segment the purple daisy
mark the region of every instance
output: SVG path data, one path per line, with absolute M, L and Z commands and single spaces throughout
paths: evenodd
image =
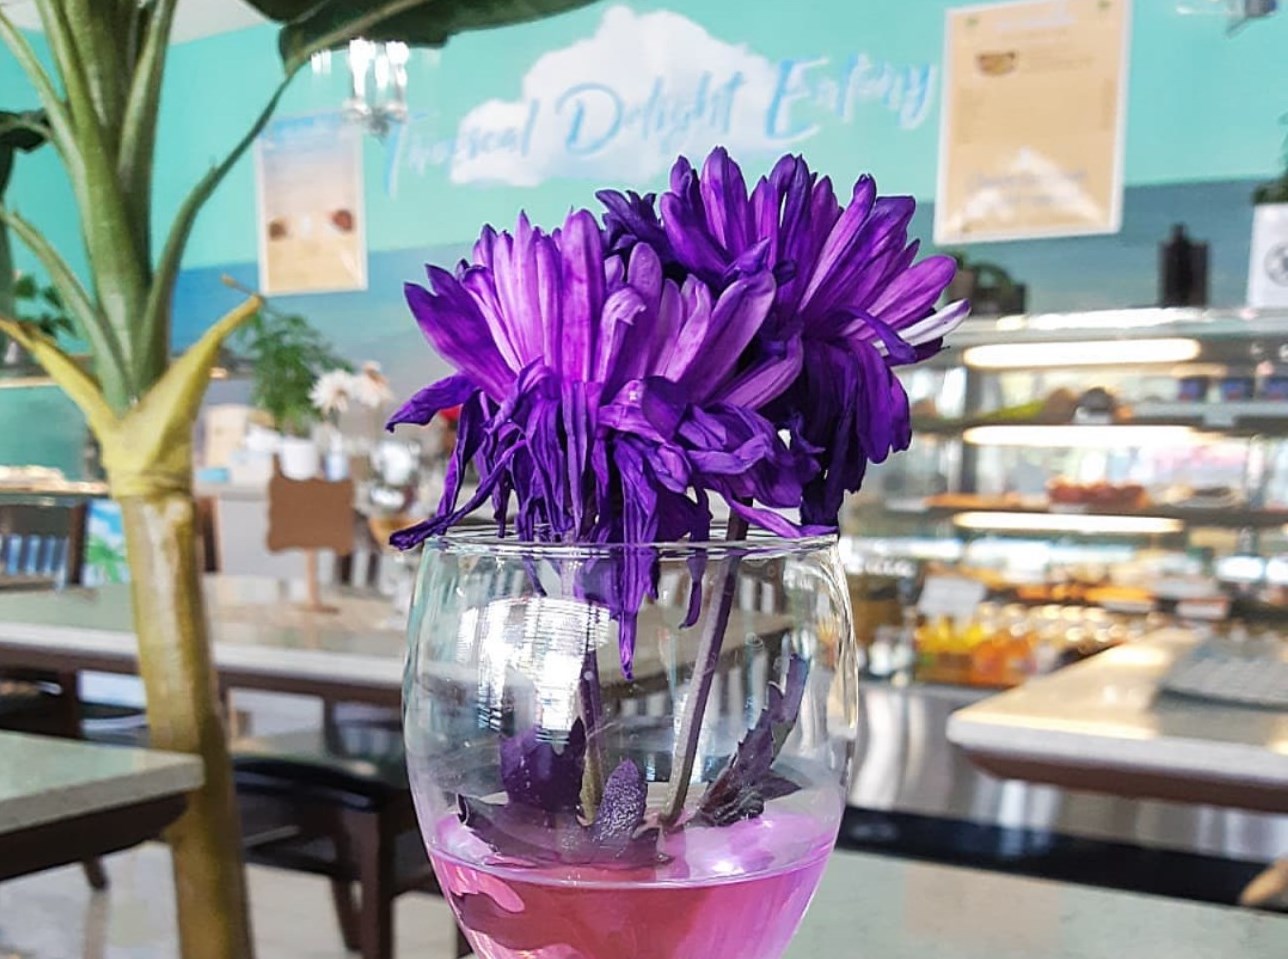
M 785 156 L 749 192 L 741 170 L 722 147 L 715 149 L 698 172 L 682 157 L 672 168 L 669 191 L 654 206 L 651 197 L 605 191 L 597 195 L 606 207 L 606 226 L 615 250 L 628 251 L 641 241 L 658 250 L 670 271 L 695 275 L 719 290 L 749 274 L 769 270 L 778 280 L 772 314 L 753 349 L 758 356 L 804 354 L 800 375 L 781 396 L 757 408 L 794 435 L 793 447 L 816 456 L 821 470 L 807 485 L 801 508 L 803 522 L 835 526 L 845 492 L 858 490 L 869 462 L 882 462 L 892 450 L 906 449 L 911 438 L 908 398 L 892 368 L 929 357 L 942 348 L 943 339 L 969 312 L 963 301 L 936 312 L 935 305 L 954 275 L 954 260 L 940 255 L 917 261 L 919 244 L 907 237 L 916 202 L 910 197 L 878 197 L 874 180 L 865 175 L 855 183 L 849 205 L 840 205 L 829 178 L 815 175 L 801 157 Z
M 799 377 L 802 351 L 755 348 L 777 293 L 769 272 L 745 272 L 714 293 L 694 275 L 680 282 L 664 276 L 660 259 L 648 244 L 636 244 L 624 257 L 606 255 L 601 229 L 590 212 L 571 213 L 562 228 L 547 235 L 521 217 L 514 235 L 486 229 L 475 247 L 473 261 L 452 273 L 429 266 L 430 289 L 408 284 L 407 300 L 431 345 L 459 371 L 419 391 L 388 423 L 427 423 L 441 408 L 462 405 L 457 438 L 437 515 L 394 535 L 401 549 L 443 532 L 491 498 L 498 524 L 531 541 L 643 544 L 710 537 L 709 493 L 721 496 L 737 516 L 785 536 L 800 535 L 801 529 L 774 510 L 796 508 L 818 469 L 811 457 L 786 445 L 771 421 L 758 412 Z M 613 565 L 606 583 L 593 588 L 621 620 L 622 661 L 628 672 L 633 642 L 633 614 L 646 595 L 653 595 L 652 557 L 643 552 Z M 464 503 L 459 502 L 464 469 L 471 460 L 479 470 L 480 486 Z

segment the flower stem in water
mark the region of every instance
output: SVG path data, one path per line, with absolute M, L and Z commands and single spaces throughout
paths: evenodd
M 674 826 L 682 816 L 688 793 L 704 716 L 736 592 L 739 555 L 731 552 L 725 561 L 722 583 L 709 611 L 700 642 L 689 691 L 685 699 L 684 711 L 673 754 L 670 782 L 661 821 L 668 826 Z M 748 523 L 736 515 L 731 515 L 725 541 L 745 540 L 748 530 Z

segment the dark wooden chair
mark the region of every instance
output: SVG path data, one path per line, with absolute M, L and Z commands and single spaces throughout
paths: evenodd
M 419 833 L 406 770 L 400 728 L 380 722 L 374 714 L 369 722 L 329 723 L 321 730 L 244 740 L 234 743 L 234 776 L 243 818 L 246 858 L 251 863 L 324 875 L 330 880 L 341 934 L 347 949 L 359 951 L 364 959 L 390 959 L 393 955 L 393 902 L 398 895 L 413 890 L 441 895 Z M 472 948 L 457 929 L 455 956 L 467 956 Z
M 86 507 L 83 503 L 68 505 L 39 502 L 0 504 L 0 590 L 29 590 L 48 589 L 80 583 L 83 560 Z M 82 715 L 76 674 L 10 669 L 0 671 L 0 729 L 66 738 L 81 738 Z M 98 858 L 82 863 L 88 880 L 93 889 L 106 889 L 108 879 Z

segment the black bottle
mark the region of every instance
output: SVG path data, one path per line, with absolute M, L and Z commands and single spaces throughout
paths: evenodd
M 1165 307 L 1192 306 L 1206 306 L 1208 302 L 1208 245 L 1203 242 L 1196 242 L 1190 239 L 1183 224 L 1176 224 L 1172 228 L 1169 240 L 1159 245 L 1160 279 L 1159 304 Z

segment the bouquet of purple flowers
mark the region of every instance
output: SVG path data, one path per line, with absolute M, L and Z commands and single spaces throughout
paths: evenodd
M 530 541 L 639 544 L 642 555 L 585 589 L 619 619 L 622 668 L 629 677 L 634 646 L 634 613 L 657 586 L 647 545 L 711 537 L 710 496 L 720 496 L 730 510 L 729 539 L 743 538 L 749 524 L 789 537 L 835 530 L 844 495 L 859 489 L 869 462 L 879 462 L 911 442 L 909 401 L 893 369 L 930 357 L 969 311 L 965 302 L 934 308 L 956 271 L 949 256 L 917 258 L 919 245 L 907 237 L 914 199 L 878 196 L 872 177 L 860 177 L 847 204 L 798 156 L 784 156 L 749 193 L 742 172 L 723 148 L 716 148 L 698 171 L 680 157 L 663 196 L 602 191 L 603 221 L 584 209 L 571 213 L 562 226 L 546 234 L 521 215 L 514 234 L 484 228 L 469 262 L 451 272 L 429 265 L 430 288 L 407 284 L 407 300 L 430 344 L 459 371 L 417 392 L 389 422 L 425 424 L 443 408 L 461 406 L 457 439 L 437 514 L 393 536 L 402 549 L 444 532 L 490 499 L 499 529 Z M 471 461 L 481 479 L 476 490 L 461 503 L 462 478 Z M 696 620 L 701 599 L 695 588 L 689 617 Z

